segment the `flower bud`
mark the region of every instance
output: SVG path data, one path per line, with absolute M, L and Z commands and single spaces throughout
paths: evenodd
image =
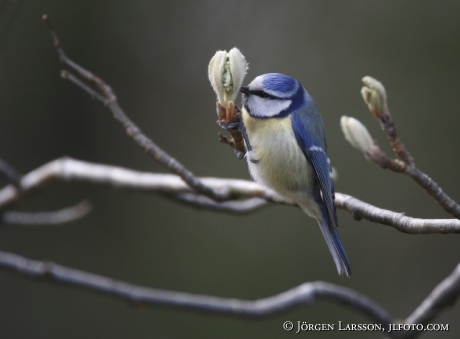
M 356 119 L 352 117 L 342 116 L 340 122 L 342 131 L 343 131 L 346 140 L 355 148 L 359 150 L 365 154 L 370 154 L 374 146 L 374 142 L 366 127 L 362 123 Z
M 381 82 L 369 76 L 365 76 L 362 80 L 366 86 L 362 87 L 361 93 L 365 102 L 368 106 L 370 111 L 372 112 L 375 117 L 380 117 L 386 106 L 387 102 L 387 98 L 385 89 Z
M 244 56 L 242 54 L 237 48 L 233 48 L 228 53 L 225 51 L 217 51 L 211 60 L 208 67 L 208 76 L 212 86 L 217 95 L 218 102 L 225 107 L 229 101 L 235 101 L 243 82 L 248 66 Z

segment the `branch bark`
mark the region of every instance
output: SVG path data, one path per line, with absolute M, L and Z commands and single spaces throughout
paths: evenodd
M 209 312 L 243 318 L 260 318 L 288 312 L 292 309 L 304 306 L 311 307 L 317 300 L 326 300 L 349 308 L 356 312 L 360 313 L 374 323 L 382 324 L 386 330 L 389 324 L 394 324 L 395 320 L 380 306 L 365 296 L 351 289 L 322 281 L 308 282 L 276 295 L 270 297 L 254 300 L 231 299 L 206 295 L 201 295 L 143 287 L 94 274 L 66 267 L 50 262 L 33 260 L 8 252 L 0 251 L 0 269 L 6 269 L 25 277 L 46 279 L 51 282 L 62 283 L 103 293 L 110 296 L 120 298 L 138 305 L 144 305 L 153 307 L 164 306 L 196 311 Z M 448 307 L 452 306 L 460 295 L 460 263 L 450 275 L 439 284 L 413 313 L 402 323 L 426 325 Z M 425 332 L 386 332 L 390 338 L 413 338 Z
M 387 135 L 393 150 L 400 159 L 391 159 L 381 150 L 376 141 L 374 141 L 375 145 L 373 152 L 365 154 L 365 158 L 375 163 L 385 169 L 389 169 L 398 173 L 403 173 L 409 176 L 418 184 L 447 212 L 457 218 L 460 218 L 460 206 L 455 200 L 448 196 L 436 182 L 416 166 L 413 158 L 402 142 L 396 130 L 396 126 L 388 109 L 386 93 L 384 86 L 378 81 L 370 77 L 366 77 L 362 80 L 368 87 L 362 87 L 363 99 L 368 106 L 369 110 L 379 122 L 382 129 Z
M 453 306 L 457 300 L 460 294 L 460 265 L 459 263 L 452 273 L 440 283 L 434 289 L 421 304 L 405 321 L 407 324 L 427 324 L 438 316 L 443 311 L 447 308 Z M 417 332 L 408 332 L 403 338 L 412 338 L 416 336 Z
M 435 234 L 460 233 L 460 220 L 456 219 L 425 219 L 408 217 L 403 213 L 398 213 L 380 208 L 364 202 L 349 195 L 338 193 L 336 193 L 336 207 L 350 212 L 355 219 L 359 219 L 363 218 L 373 222 L 379 223 L 385 225 L 391 226 L 402 232 L 410 234 Z
M 55 211 L 45 212 L 28 212 L 10 211 L 6 211 L 1 214 L 1 222 L 5 224 L 10 224 L 34 226 L 41 225 L 58 225 L 77 220 L 84 217 L 91 212 L 92 208 L 91 204 L 85 200 L 76 205 Z
M 290 205 L 281 201 L 264 187 L 252 181 L 237 179 L 209 178 L 199 178 L 202 183 L 224 196 L 234 197 L 232 200 L 218 202 L 197 193 L 193 190 L 178 176 L 171 174 L 165 174 L 141 172 L 114 166 L 90 163 L 65 157 L 49 162 L 23 176 L 19 183 L 19 187 L 9 185 L 0 190 L 0 210 L 5 208 L 29 192 L 39 188 L 48 183 L 55 180 L 64 181 L 82 181 L 100 185 L 108 185 L 114 188 L 164 194 L 171 199 L 198 208 L 217 210 L 232 213 L 249 213 L 270 205 L 272 203 Z M 336 207 L 348 211 L 356 219 L 366 219 L 373 222 L 391 226 L 404 233 L 417 234 L 435 234 L 460 233 L 460 219 L 428 219 L 412 218 L 399 213 L 379 208 L 346 194 L 336 193 L 335 203 Z
M 137 304 L 152 306 L 165 306 L 198 311 L 209 312 L 244 318 L 255 318 L 266 317 L 286 312 L 294 308 L 305 306 L 312 306 L 317 300 L 327 300 L 349 308 L 365 316 L 371 321 L 385 325 L 394 323 L 393 318 L 380 306 L 365 296 L 351 289 L 322 281 L 304 283 L 285 292 L 269 297 L 256 300 L 245 300 L 233 299 L 204 295 L 200 295 L 143 287 L 94 274 L 66 267 L 50 262 L 33 260 L 11 253 L 0 251 L 0 267 L 31 278 L 42 278 L 53 282 L 57 282 L 85 288 L 112 296 L 119 297 L 127 301 Z
M 199 193 L 203 194 L 217 200 L 224 200 L 229 198 L 207 186 L 202 182 L 188 169 L 177 160 L 171 156 L 144 134 L 141 130 L 126 114 L 118 103 L 117 98 L 111 87 L 100 78 L 88 70 L 79 65 L 67 56 L 62 47 L 60 41 L 49 20 L 46 14 L 42 17 L 48 27 L 61 62 L 75 72 L 77 76 L 66 70 L 61 71 L 61 76 L 75 84 L 94 98 L 102 102 L 112 113 L 114 118 L 120 122 L 128 135 L 141 148 L 156 161 L 163 166 L 179 176 L 191 187 Z M 84 82 L 85 80 L 96 88 L 95 90 Z

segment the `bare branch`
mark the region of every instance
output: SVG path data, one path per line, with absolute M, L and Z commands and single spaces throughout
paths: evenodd
M 385 154 L 380 156 L 368 155 L 371 161 L 381 166 L 382 168 L 391 170 L 398 173 L 403 173 L 409 176 L 423 188 L 426 190 L 429 195 L 433 197 L 436 202 L 447 212 L 457 218 L 460 218 L 460 205 L 458 204 L 444 192 L 440 186 L 426 174 L 416 167 L 415 163 L 409 164 L 401 160 L 388 158 Z
M 77 220 L 85 216 L 91 212 L 92 207 L 90 203 L 86 201 L 83 201 L 78 204 L 70 207 L 50 212 L 30 212 L 8 211 L 2 213 L 1 218 L 3 223 L 9 224 L 32 225 L 54 225 L 61 224 Z
M 235 214 L 249 214 L 269 205 L 269 203 L 267 200 L 260 198 L 251 198 L 244 200 L 235 200 L 218 202 L 213 200 L 208 197 L 201 195 L 197 195 L 194 193 L 182 193 L 169 197 L 172 199 L 182 203 L 189 206 L 199 209 L 207 209 L 221 212 L 225 212 Z
M 460 294 L 460 264 L 458 264 L 452 273 L 440 283 L 435 288 L 422 303 L 405 321 L 406 323 L 413 324 L 426 324 L 435 318 L 446 308 L 453 306 Z M 413 338 L 409 334 L 406 338 Z
M 404 213 L 398 213 L 376 207 L 346 194 L 336 193 L 336 197 L 335 201 L 337 208 L 345 209 L 349 212 L 358 220 L 362 218 L 385 225 L 391 226 L 402 232 L 412 234 L 435 234 L 460 233 L 460 220 L 456 219 L 429 219 L 413 218 L 405 216 Z
M 73 83 L 78 87 L 79 87 L 86 92 L 94 99 L 96 99 L 104 103 L 106 103 L 107 99 L 92 88 L 86 84 L 84 82 L 74 75 L 66 70 L 62 70 L 61 73 L 61 77 L 64 79 L 68 80 Z
M 348 288 L 320 281 L 305 283 L 277 295 L 257 300 L 245 300 L 233 299 L 204 295 L 200 295 L 143 287 L 82 271 L 66 267 L 50 262 L 33 260 L 11 253 L 0 251 L 0 268 L 11 270 L 21 275 L 33 278 L 44 278 L 54 282 L 58 282 L 85 288 L 121 298 L 136 304 L 155 306 L 165 306 L 191 310 L 209 312 L 244 318 L 259 317 L 266 317 L 285 312 L 301 306 L 311 306 L 318 300 L 327 300 L 352 309 L 360 313 L 372 321 L 386 325 L 395 322 L 388 313 L 377 304 L 362 294 Z
M 20 199 L 23 195 L 46 184 L 51 181 L 83 181 L 98 184 L 109 185 L 115 188 L 160 193 L 178 201 L 197 207 L 236 213 L 247 213 L 261 208 L 276 199 L 261 186 L 256 183 L 245 180 L 209 178 L 201 178 L 203 183 L 222 195 L 240 198 L 251 198 L 243 201 L 230 201 L 218 202 L 197 194 L 177 175 L 140 172 L 113 166 L 95 164 L 64 157 L 50 162 L 30 172 L 23 177 L 18 188 L 12 185 L 7 186 L 0 190 L 0 210 Z
M 52 180 L 71 181 L 83 181 L 98 184 L 107 184 L 117 188 L 138 190 L 150 192 L 171 193 L 193 192 L 191 188 L 177 175 L 159 173 L 141 172 L 110 165 L 95 164 L 66 157 L 62 157 L 39 167 L 24 176 L 21 181 L 21 187 L 25 192 L 47 183 Z M 269 199 L 273 199 L 273 197 L 265 188 L 254 182 L 246 180 L 236 179 L 223 179 L 210 177 L 200 179 L 209 187 L 223 195 L 243 198 L 246 197 L 257 197 Z M 3 204 L 2 195 L 0 192 L 0 208 Z
M 365 154 L 366 159 L 370 160 L 385 169 L 389 169 L 398 173 L 404 173 L 410 177 L 429 193 L 443 209 L 457 218 L 460 218 L 460 206 L 442 190 L 440 186 L 427 175 L 417 168 L 413 158 L 402 142 L 396 130 L 396 126 L 391 116 L 388 108 L 385 87 L 378 81 L 370 77 L 364 77 L 363 81 L 367 86 L 363 87 L 361 91 L 365 102 L 367 104 L 370 111 L 379 122 L 383 131 L 387 134 L 394 152 L 399 156 L 401 160 L 393 159 L 389 158 L 380 148 L 376 142 L 373 152 Z
M 180 176 L 187 184 L 198 192 L 217 200 L 226 200 L 230 197 L 215 191 L 200 181 L 194 174 L 178 161 L 153 142 L 150 138 L 146 136 L 134 122 L 130 120 L 118 103 L 117 98 L 111 87 L 100 78 L 78 64 L 68 57 L 62 48 L 61 43 L 49 20 L 48 15 L 44 14 L 43 18 L 49 29 L 61 62 L 71 68 L 80 77 L 96 87 L 98 91 L 91 88 L 76 76 L 67 71 L 63 71 L 61 75 L 88 93 L 94 98 L 104 103 L 111 111 L 115 119 L 120 122 L 128 135 L 148 154 L 156 161 L 174 173 Z
M 433 197 L 436 202 L 446 211 L 450 214 L 460 219 L 460 205 L 459 205 L 443 191 L 441 187 L 426 174 L 416 167 L 414 163 L 410 165 L 401 160 L 388 157 L 376 143 L 376 146 L 371 153 L 366 153 L 366 158 L 370 160 L 385 169 L 388 169 L 398 173 L 403 173 L 409 176 L 423 188 L 426 190 L 429 195 Z
M 419 169 L 415 165 L 411 165 L 406 167 L 404 173 L 409 176 L 429 193 L 442 208 L 450 214 L 456 217 L 456 218 L 460 218 L 460 205 L 454 200 L 445 193 L 439 185 L 426 174 Z
M 29 259 L 12 253 L 0 251 L 0 268 L 12 271 L 23 276 L 46 279 L 52 282 L 58 282 L 99 292 L 112 296 L 121 298 L 132 303 L 150 306 L 164 306 L 190 310 L 217 313 L 224 315 L 245 318 L 255 318 L 266 317 L 287 312 L 292 309 L 304 306 L 312 306 L 317 300 L 327 300 L 349 308 L 360 313 L 373 322 L 381 324 L 387 329 L 389 324 L 395 324 L 394 319 L 380 306 L 365 296 L 351 289 L 333 284 L 319 281 L 315 282 L 307 282 L 289 290 L 273 296 L 256 300 L 245 300 L 224 298 L 206 295 L 201 295 L 143 287 L 94 274 L 62 266 L 54 263 Z M 435 318 L 444 310 L 454 304 L 460 293 L 460 263 L 449 277 L 438 285 L 415 311 L 404 322 L 408 324 L 426 324 Z M 423 332 L 391 332 L 387 334 L 392 338 L 412 338 Z
M 246 200 L 239 201 L 233 200 L 222 202 L 216 202 L 201 195 L 197 195 L 181 178 L 175 175 L 141 172 L 114 166 L 90 163 L 65 157 L 47 163 L 25 175 L 20 182 L 20 189 L 9 185 L 0 190 L 0 209 L 4 208 L 17 200 L 24 194 L 54 180 L 65 181 L 83 181 L 95 184 L 107 185 L 117 188 L 163 194 L 174 200 L 196 207 L 235 213 L 248 213 L 269 205 L 268 202 L 289 205 L 279 200 L 265 188 L 255 182 L 237 179 L 205 178 L 200 179 L 204 184 L 223 195 Z M 391 226 L 402 232 L 413 234 L 435 234 L 460 233 L 460 219 L 424 219 L 407 217 L 402 213 L 398 213 L 376 207 L 346 194 L 336 193 L 336 206 L 349 212 L 358 220 L 362 218 L 378 223 Z
M 385 106 L 384 113 L 378 118 L 381 127 L 384 132 L 387 133 L 390 143 L 394 151 L 406 164 L 411 165 L 415 164 L 413 158 L 409 152 L 405 147 L 398 135 L 395 124 L 390 114 L 387 106 Z

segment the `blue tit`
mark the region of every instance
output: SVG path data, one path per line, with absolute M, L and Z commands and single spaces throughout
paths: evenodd
M 246 155 L 250 173 L 254 180 L 268 188 L 283 200 L 296 204 L 308 215 L 316 219 L 319 225 L 334 260 L 339 274 L 351 276 L 350 264 L 336 229 L 338 225 L 334 199 L 334 185 L 330 161 L 328 156 L 323 122 L 316 104 L 300 82 L 286 75 L 275 73 L 269 73 L 257 77 L 247 86 L 243 86 L 240 90 L 243 94 L 242 120 L 240 126 L 248 150 Z

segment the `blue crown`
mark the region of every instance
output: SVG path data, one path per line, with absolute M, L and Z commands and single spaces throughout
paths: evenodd
M 279 92 L 294 95 L 297 89 L 298 89 L 299 85 L 298 81 L 291 77 L 283 74 L 277 73 L 269 73 L 264 75 L 263 84 L 264 88 L 267 90 Z

